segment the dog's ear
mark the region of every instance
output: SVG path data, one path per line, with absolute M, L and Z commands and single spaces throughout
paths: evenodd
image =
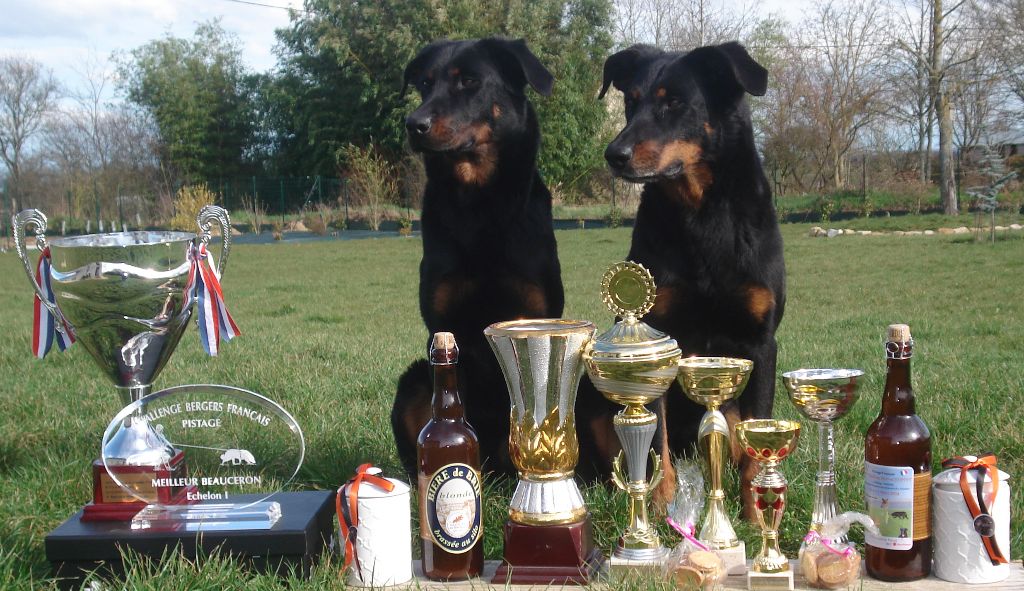
M 598 98 L 603 99 L 610 85 L 614 85 L 619 90 L 625 92 L 626 88 L 635 75 L 637 63 L 644 58 L 659 54 L 662 51 L 652 46 L 637 44 L 613 54 L 606 59 L 603 70 L 603 82 Z
M 745 92 L 755 96 L 763 96 L 767 91 L 768 71 L 755 61 L 743 46 L 737 42 L 729 42 L 724 44 L 697 48 L 685 55 L 682 59 L 691 64 L 703 75 L 706 81 L 719 91 L 731 96 L 735 100 Z
M 482 47 L 491 54 L 498 63 L 504 77 L 518 88 L 524 88 L 527 83 L 536 91 L 544 96 L 550 96 L 554 80 L 552 75 L 531 51 L 523 39 L 512 40 L 497 38 L 486 38 L 479 42 Z
M 413 79 L 420 74 L 422 70 L 436 55 L 443 47 L 452 42 L 445 40 L 439 40 L 431 43 L 421 49 L 405 68 L 403 76 L 403 86 L 400 96 L 404 96 Z

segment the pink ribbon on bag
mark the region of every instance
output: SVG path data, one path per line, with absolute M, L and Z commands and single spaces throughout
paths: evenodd
M 854 551 L 853 547 L 848 546 L 843 550 L 838 550 L 831 545 L 830 541 L 815 530 L 810 530 L 804 538 L 804 542 L 809 544 L 818 541 L 829 551 L 834 554 L 845 557 L 851 555 Z
M 692 523 L 688 522 L 685 527 L 681 526 L 674 520 L 670 517 L 666 517 L 666 523 L 677 532 L 700 549 L 706 551 L 711 549 L 700 541 L 694 536 L 695 528 Z

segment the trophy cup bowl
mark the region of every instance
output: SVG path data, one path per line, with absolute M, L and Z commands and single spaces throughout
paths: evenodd
M 834 421 L 845 415 L 857 400 L 860 379 L 864 372 L 856 369 L 801 369 L 783 373 L 782 379 L 793 403 L 804 416 L 818 425 L 819 468 L 817 472 L 811 529 L 820 532 L 823 523 L 839 514 L 836 489 L 835 472 Z M 845 541 L 845 535 L 835 541 Z
M 761 470 L 752 481 L 751 485 L 757 518 L 762 530 L 762 547 L 753 562 L 752 572 L 748 573 L 748 584 L 749 588 L 770 587 L 781 578 L 787 579 L 792 590 L 792 575 L 788 560 L 779 547 L 779 528 L 785 510 L 788 484 L 785 478 L 777 469 L 778 464 L 792 453 L 796 446 L 801 428 L 799 423 L 794 421 L 771 419 L 752 419 L 736 424 L 735 433 L 746 454 L 761 465 Z
M 583 357 L 591 382 L 607 399 L 625 407 L 612 420 L 623 449 L 613 462 L 613 482 L 629 495 L 629 522 L 613 553 L 609 571 L 614 581 L 640 569 L 657 570 L 667 553 L 648 517 L 647 497 L 662 479 L 661 463 L 651 445 L 657 426 L 657 416 L 644 406 L 661 397 L 676 378 L 681 353 L 676 341 L 639 320 L 653 305 L 655 294 L 654 279 L 642 265 L 625 261 L 609 268 L 602 280 L 602 297 L 611 311 L 622 319 L 588 345 Z M 647 478 L 648 461 L 653 464 L 651 480 Z
M 540 319 L 501 322 L 490 325 L 483 331 L 503 371 L 511 402 L 509 445 L 510 455 L 518 470 L 519 480 L 511 501 L 505 531 L 504 559 L 492 582 L 504 584 L 544 584 L 587 583 L 602 561 L 600 553 L 592 544 L 592 528 L 583 498 L 573 476 L 579 455 L 574 413 L 577 390 L 582 373 L 581 354 L 596 330 L 590 321 Z
M 202 208 L 197 221 L 201 234 L 167 231 L 141 231 L 46 239 L 47 216 L 37 210 L 24 210 L 12 218 L 15 247 L 38 298 L 54 317 L 59 331 L 70 331 L 119 392 L 123 405 L 137 401 L 151 392 L 152 384 L 175 349 L 191 315 L 194 294 L 189 282 L 194 247 L 210 240 L 212 223 L 219 224 L 223 243 L 218 269 L 223 272 L 230 246 L 230 224 L 227 211 L 214 205 Z M 142 412 L 129 416 L 104 447 L 103 454 L 114 465 L 136 466 L 179 465 L 183 456 L 150 426 Z M 51 304 L 34 276 L 24 235 L 29 226 L 34 226 L 37 250 L 50 253 L 49 281 L 55 302 Z M 136 500 L 113 492 L 120 489 L 111 483 L 100 461 L 94 462 L 94 505 L 99 505 L 104 493 L 122 503 Z M 87 518 L 104 518 L 87 510 Z
M 703 542 L 720 551 L 730 574 L 743 574 L 746 570 L 745 546 L 738 538 L 725 510 L 725 495 L 722 476 L 729 452 L 730 433 L 728 421 L 719 409 L 721 405 L 739 395 L 745 387 L 753 367 L 753 362 L 745 359 L 721 357 L 689 357 L 680 360 L 677 380 L 688 398 L 707 408 L 698 428 L 698 445 L 704 460 L 705 481 L 707 485 L 707 510 L 698 536 Z

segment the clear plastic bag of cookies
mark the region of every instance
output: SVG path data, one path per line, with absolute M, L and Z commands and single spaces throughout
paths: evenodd
M 861 577 L 862 559 L 856 545 L 851 542 L 840 542 L 836 540 L 844 538 L 853 523 L 861 523 L 867 529 L 877 531 L 873 522 L 869 516 L 854 512 L 846 512 L 828 521 L 822 527 L 822 531 L 810 531 L 804 540 L 799 559 L 801 573 L 809 587 L 821 589 L 846 589 L 858 585 Z
M 671 550 L 664 567 L 666 578 L 673 583 L 674 587 L 682 591 L 716 591 L 722 588 L 726 575 L 725 565 L 719 554 L 696 538 L 694 525 L 703 507 L 703 477 L 698 466 L 690 462 L 679 461 L 676 466 L 677 484 L 676 496 L 668 508 L 667 522 L 682 538 L 679 544 Z

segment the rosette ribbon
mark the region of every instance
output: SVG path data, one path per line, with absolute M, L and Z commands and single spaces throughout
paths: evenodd
M 198 313 L 198 324 L 201 342 L 208 355 L 215 356 L 219 353 L 221 337 L 228 341 L 239 335 L 240 331 L 226 308 L 219 275 L 210 262 L 211 257 L 204 243 L 193 250 L 192 265 L 189 276 L 187 290 L 194 286 L 196 290 Z
M 40 359 L 44 358 L 56 341 L 59 351 L 64 351 L 75 342 L 72 330 L 63 320 L 56 317 L 49 307 L 45 308 L 38 294 L 34 299 L 34 315 L 32 345 L 32 349 L 35 356 Z M 50 275 L 50 251 L 47 247 L 42 253 L 38 261 L 35 280 L 50 306 L 56 306 L 55 297 L 52 290 Z
M 378 475 L 383 471 L 369 463 L 364 463 L 358 467 L 354 476 L 338 489 L 336 496 L 336 512 L 339 524 L 339 529 L 345 545 L 343 570 L 348 568 L 353 561 L 361 579 L 363 576 L 357 556 L 356 541 L 359 521 L 358 516 L 358 494 L 359 488 L 362 483 L 378 487 L 386 492 L 391 492 L 394 488 L 394 483 Z
M 990 452 L 980 456 L 974 461 L 964 457 L 956 457 L 944 460 L 942 464 L 943 469 L 960 469 L 959 484 L 966 504 L 974 523 L 975 529 L 980 536 L 987 553 L 993 565 L 1005 564 L 1007 560 L 999 548 L 995 536 L 995 523 L 988 510 L 995 500 L 1000 480 L 996 456 Z M 976 470 L 976 498 L 971 493 L 967 473 L 972 470 Z M 991 492 L 987 497 L 983 494 L 986 478 L 991 481 Z

